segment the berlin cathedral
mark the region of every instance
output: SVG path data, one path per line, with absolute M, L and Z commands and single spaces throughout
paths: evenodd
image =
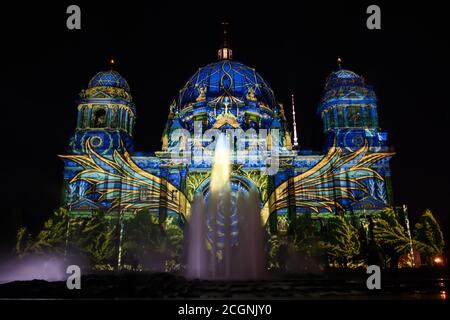
M 147 210 L 160 221 L 170 220 L 181 225 L 189 222 L 191 202 L 198 196 L 208 199 L 213 156 L 206 153 L 200 158 L 195 155 L 194 148 L 205 148 L 215 140 L 204 136 L 196 137 L 196 129 L 205 132 L 211 129 L 221 132 L 256 132 L 264 130 L 268 135 L 244 135 L 244 144 L 265 145 L 264 151 L 256 157 L 245 156 L 245 152 L 235 156 L 231 166 L 231 190 L 236 193 L 257 190 L 260 202 L 262 223 L 271 234 L 284 234 L 295 216 L 308 213 L 315 219 L 326 219 L 341 212 L 357 223 L 362 223 L 371 216 L 393 204 L 390 167 L 389 162 L 393 154 L 387 143 L 387 133 L 380 130 L 378 122 L 377 98 L 373 89 L 362 76 L 342 67 L 339 59 L 337 69 L 331 72 L 325 82 L 323 94 L 317 108 L 317 115 L 322 119 L 325 142 L 321 152 L 303 149 L 296 130 L 294 96 L 290 97 L 291 104 L 288 110 L 280 103 L 266 80 L 252 68 L 233 60 L 233 52 L 226 40 L 218 52 L 218 60 L 200 68 L 186 83 L 173 102 L 166 110 L 168 117 L 161 141 L 161 149 L 150 152 L 134 151 L 133 130 L 140 110 L 133 101 L 130 88 L 125 78 L 112 68 L 95 74 L 79 97 L 77 123 L 66 154 L 60 156 L 64 162 L 63 203 L 73 218 L 88 217 L 99 210 L 110 217 L 122 216 L 128 219 L 141 210 Z M 276 172 L 269 172 L 267 159 L 274 158 L 275 149 L 278 163 Z M 189 155 L 187 162 L 173 156 L 181 151 Z M 292 112 L 293 124 L 287 123 L 285 112 Z M 179 135 L 180 130 L 190 133 L 188 137 Z

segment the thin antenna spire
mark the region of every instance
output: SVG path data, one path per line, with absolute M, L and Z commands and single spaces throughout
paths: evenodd
M 342 60 L 340 56 L 338 56 L 337 59 L 338 68 L 341 69 L 342 68 L 341 64 L 342 66 Z
M 291 97 L 292 110 L 293 124 L 293 130 L 294 136 L 293 147 L 296 148 L 298 147 L 297 128 L 296 127 L 295 108 L 295 105 L 294 94 L 292 94 Z
M 223 48 L 229 48 L 229 38 L 228 29 L 229 23 L 227 22 L 222 22 L 223 30 Z
M 112 71 L 113 70 L 116 63 L 115 59 L 113 57 L 109 60 L 109 64 Z
M 229 34 L 228 29 L 229 23 L 227 22 L 223 22 L 221 23 L 223 30 L 223 42 L 222 46 L 223 47 L 218 50 L 218 59 L 221 60 L 228 60 L 232 59 L 232 53 L 233 53 L 230 47 Z

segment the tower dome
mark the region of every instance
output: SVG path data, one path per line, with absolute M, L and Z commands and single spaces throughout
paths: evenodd
M 319 108 L 319 113 L 331 107 L 344 104 L 348 105 L 352 105 L 364 103 L 369 104 L 376 104 L 376 97 L 372 87 L 366 84 L 364 78 L 352 71 L 339 68 L 339 69 L 331 73 L 327 79 L 324 90 L 324 93 Z
M 112 69 L 111 70 L 99 72 L 92 77 L 88 84 L 86 90 L 82 90 L 80 97 L 84 100 L 93 100 L 97 101 L 101 100 L 110 101 L 115 100 L 115 102 L 122 103 L 128 106 L 135 114 L 135 109 L 130 92 L 130 88 L 125 78 L 116 71 Z
M 130 88 L 126 80 L 116 71 L 111 69 L 112 70 L 98 72 L 93 78 L 89 81 L 88 88 L 99 87 L 114 87 L 123 89 L 128 92 L 130 92 Z

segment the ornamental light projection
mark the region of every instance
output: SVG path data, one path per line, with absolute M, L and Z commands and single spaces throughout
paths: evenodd
M 257 135 L 247 135 L 244 139 L 244 146 L 264 144 L 267 148 L 264 158 L 271 157 L 272 150 L 277 150 L 278 167 L 274 175 L 266 170 L 267 162 L 260 159 L 235 154 L 230 173 L 231 196 L 256 190 L 262 224 L 270 234 L 286 234 L 290 222 L 298 215 L 309 213 L 316 219 L 325 219 L 343 211 L 361 224 L 369 216 L 392 204 L 391 179 L 389 160 L 393 154 L 387 146 L 387 134 L 379 129 L 376 97 L 372 87 L 366 84 L 364 78 L 340 66 L 328 76 L 317 114 L 322 118 L 326 137 L 324 152 L 316 152 L 300 148 L 293 148 L 290 129 L 285 117 L 283 105 L 278 103 L 270 86 L 254 69 L 232 59 L 232 52 L 227 43 L 219 52 L 219 60 L 199 69 L 189 80 L 169 108 L 168 120 L 162 136 L 162 149 L 152 154 L 133 151 L 133 130 L 137 112 L 126 81 L 115 69 L 97 73 L 80 95 L 77 126 L 70 143 L 69 153 L 60 157 L 65 161 L 64 176 L 64 203 L 72 217 L 89 217 L 93 212 L 102 211 L 108 216 L 132 218 L 134 214 L 142 210 L 147 210 L 162 222 L 168 220 L 183 226 L 189 223 L 192 203 L 195 197 L 202 197 L 207 204 L 212 187 L 211 174 L 214 153 L 203 153 L 201 159 L 195 156 L 195 150 L 211 148 L 215 140 L 204 136 L 194 137 L 195 126 L 200 126 L 203 132 L 213 128 L 224 134 L 231 129 L 267 131 L 266 140 Z M 192 155 L 189 160 L 180 162 L 172 155 L 181 151 Z M 231 140 L 231 153 L 234 149 L 236 140 Z M 174 134 L 181 130 L 190 136 Z M 278 139 L 273 138 L 271 132 L 278 132 Z

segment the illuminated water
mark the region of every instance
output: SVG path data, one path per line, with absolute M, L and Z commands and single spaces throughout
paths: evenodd
M 265 263 L 263 232 L 260 216 L 259 193 L 255 190 L 232 192 L 230 180 L 231 175 L 230 164 L 230 152 L 228 140 L 225 135 L 221 135 L 218 140 L 215 151 L 210 187 L 207 203 L 206 204 L 202 196 L 197 196 L 193 202 L 188 237 L 187 277 L 203 279 L 256 279 L 264 277 Z

